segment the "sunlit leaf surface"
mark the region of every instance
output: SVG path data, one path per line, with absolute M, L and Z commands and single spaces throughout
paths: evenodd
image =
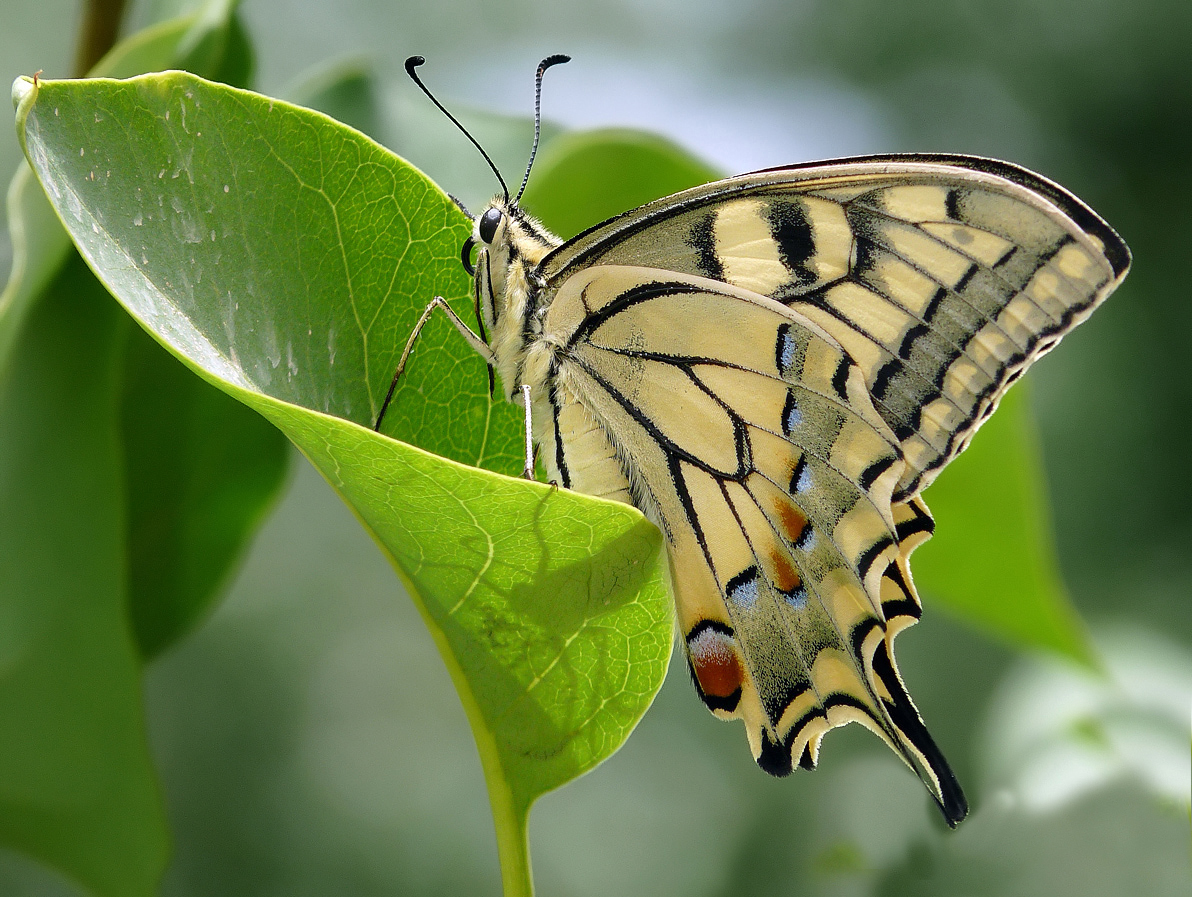
M 590 768 L 618 747 L 653 698 L 668 665 L 672 625 L 656 530 L 632 509 L 462 466 L 369 431 L 407 333 L 430 295 L 466 292 L 457 252 L 468 225 L 446 196 L 392 154 L 319 114 L 173 73 L 125 81 L 24 83 L 20 118 L 30 161 L 85 258 L 133 315 L 199 374 L 264 414 L 292 439 L 339 491 L 393 559 L 435 634 L 472 722 L 489 781 L 510 894 L 525 885 L 524 816 L 534 798 Z M 510 471 L 521 467 L 516 414 L 489 402 L 484 368 L 446 326 L 424 336 L 385 428 L 392 433 L 449 458 Z

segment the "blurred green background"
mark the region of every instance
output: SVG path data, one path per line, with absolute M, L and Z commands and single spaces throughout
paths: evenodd
M 899 642 L 901 666 L 916 700 L 968 789 L 975 813 L 956 834 L 943 831 L 919 785 L 871 735 L 852 726 L 829 737 L 819 771 L 776 782 L 755 769 L 737 727 L 715 723 L 700 706 L 679 666 L 628 746 L 598 770 L 539 804 L 531 824 L 537 885 L 542 895 L 652 894 L 1001 895 L 1188 894 L 1189 884 L 1189 721 L 1192 714 L 1192 374 L 1192 304 L 1184 272 L 1192 230 L 1192 70 L 1192 7 L 1181 2 L 1073 0 L 890 3 L 670 0 L 411 4 L 368 0 L 336 4 L 247 0 L 241 10 L 257 52 L 256 89 L 275 95 L 311 95 L 337 59 L 362 71 L 357 121 L 473 206 L 494 188 L 483 164 L 405 79 L 400 62 L 414 52 L 428 57 L 425 77 L 452 108 L 479 111 L 477 131 L 511 181 L 523 167 L 533 65 L 548 53 L 569 52 L 575 61 L 550 73 L 543 112 L 556 129 L 628 124 L 666 135 L 726 173 L 815 158 L 901 150 L 966 152 L 1011 159 L 1063 183 L 1108 218 L 1135 251 L 1134 268 L 1122 289 L 1030 377 L 1064 578 L 1103 655 L 1108 675 L 1098 680 L 1060 660 L 1014 651 L 949 619 L 927 593 L 925 620 Z M 298 460 L 289 487 L 211 620 L 150 665 L 145 679 L 148 724 L 174 842 L 165 895 L 497 894 L 499 874 L 485 788 L 469 729 L 440 659 L 386 561 L 319 477 Z M 0 75 L 69 76 L 81 12 L 74 2 L 2 3 Z M 0 852 L 0 895 L 74 895 L 77 887 L 17 853 Z M 185 7 L 143 3 L 128 10 L 125 32 Z M 0 177 L 5 183 L 20 158 L 15 139 L 0 140 Z M 7 274 L 11 243 L 0 238 L 0 274 Z

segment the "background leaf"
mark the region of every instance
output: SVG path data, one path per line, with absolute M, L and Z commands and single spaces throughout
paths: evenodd
M 136 327 L 130 331 L 124 349 L 119 416 L 127 510 L 128 610 L 139 649 L 147 661 L 193 629 L 219 598 L 252 536 L 275 500 L 288 468 L 289 453 L 284 439 L 251 412 L 197 378 Z
M 31 312 L 9 377 L 0 392 L 0 507 L 0 612 L 4 646 L 0 663 L 0 718 L 6 720 L 0 742 L 0 840 L 62 869 L 100 895 L 152 895 L 166 862 L 167 836 L 158 789 L 146 749 L 139 680 L 140 657 L 127 625 L 123 539 L 125 514 L 118 421 L 121 337 L 131 328 L 77 258 Z
M 280 485 L 287 458 L 284 439 L 243 407 L 195 379 L 126 319 L 81 262 L 31 172 L 23 164 L 9 191 L 9 225 L 17 241 L 13 272 L 0 299 L 0 429 L 6 441 L 0 464 L 7 535 L 0 579 L 0 615 L 13 621 L 8 662 L 0 665 L 6 736 L 0 770 L 5 806 L 0 841 L 52 864 L 100 895 L 154 894 L 167 859 L 168 839 L 161 801 L 145 738 L 140 682 L 141 662 L 187 631 L 211 604 Z M 242 39 L 227 41 L 229 4 L 214 3 L 204 16 L 159 25 L 120 45 L 97 65 L 98 72 L 123 73 L 175 64 L 195 43 L 211 47 L 205 61 L 219 69 L 232 54 L 243 72 L 249 52 Z
M 1029 391 L 1021 385 L 1009 392 L 968 450 L 923 494 L 937 521 L 936 535 L 913 556 L 916 581 L 932 600 L 970 624 L 1020 647 L 1049 649 L 1085 664 L 1096 665 L 1083 623 L 1067 595 L 1058 570 L 1043 470 L 1027 402 Z

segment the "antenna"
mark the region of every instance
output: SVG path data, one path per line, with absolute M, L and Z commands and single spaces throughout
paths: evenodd
M 434 96 L 419 78 L 415 71 L 417 67 L 425 63 L 425 58 L 419 55 L 408 57 L 405 63 L 405 69 L 408 75 L 431 100 L 469 140 L 479 151 L 494 173 L 501 185 L 506 203 L 509 201 L 509 192 L 506 184 L 501 174 L 492 160 L 483 148 L 451 112 L 447 110 Z M 546 60 L 540 65 L 538 78 L 539 88 L 541 83 L 541 73 L 550 60 Z M 537 118 L 536 129 L 535 146 L 537 142 Z
M 540 112 L 542 85 L 543 78 L 547 69 L 557 64 L 569 62 L 571 57 L 561 54 L 557 54 L 548 57 L 539 64 L 536 74 L 535 108 L 534 125 L 534 136 L 531 152 L 521 187 L 514 202 L 514 206 L 519 202 L 526 188 L 539 143 L 541 116 Z

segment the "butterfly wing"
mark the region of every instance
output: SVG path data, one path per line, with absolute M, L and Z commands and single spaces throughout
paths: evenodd
M 1125 275 L 1130 259 L 1127 247 L 1103 220 L 1064 189 L 1020 167 L 961 155 L 862 158 L 759 172 L 685 191 L 601 224 L 550 253 L 541 266 L 548 283 L 561 283 L 584 266 L 634 264 L 701 276 L 764 295 L 795 310 L 833 336 L 860 368 L 875 409 L 893 432 L 905 464 L 893 496 L 902 500 L 918 493 L 964 448 L 1010 384 L 1107 296 Z
M 553 450 L 547 466 L 565 487 L 634 502 L 666 533 L 680 626 L 696 687 L 709 708 L 720 716 L 744 719 L 755 759 L 768 772 L 786 775 L 795 763 L 814 766 L 822 734 L 835 726 L 857 720 L 879 734 L 923 779 L 953 824 L 966 814 L 963 795 L 908 696 L 893 662 L 892 637 L 919 615 L 906 558 L 931 525 L 921 503 L 892 505 L 892 495 L 906 468 L 896 438 L 871 401 L 862 369 L 828 332 L 805 316 L 765 297 L 709 278 L 633 266 L 583 267 L 564 282 L 551 300 L 544 324 L 544 342 L 551 345 L 550 409 L 540 441 Z

